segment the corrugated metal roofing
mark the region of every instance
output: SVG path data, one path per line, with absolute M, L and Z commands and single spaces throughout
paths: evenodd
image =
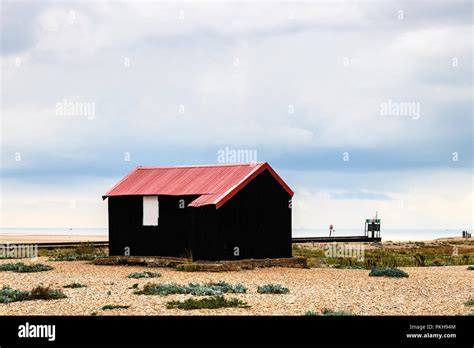
M 214 205 L 218 208 L 233 196 L 256 176 L 265 170 L 269 171 L 289 194 L 293 197 L 293 192 L 266 162 L 264 163 L 220 165 L 184 166 L 162 167 L 137 167 L 119 182 L 103 196 L 103 199 L 112 196 L 141 195 L 171 195 L 175 196 L 190 195 L 201 195 L 189 204 L 191 206 Z

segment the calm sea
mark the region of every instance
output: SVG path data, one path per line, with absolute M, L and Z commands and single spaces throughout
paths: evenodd
M 381 238 L 386 241 L 391 240 L 428 240 L 446 237 L 461 237 L 462 229 L 387 229 L 381 231 Z M 0 228 L 0 234 L 40 235 L 76 235 L 85 236 L 89 235 L 106 236 L 108 232 L 107 228 L 23 228 Z M 293 237 L 307 237 L 328 236 L 328 229 L 293 229 Z M 336 229 L 335 236 L 359 235 L 363 235 L 363 229 Z M 472 233 L 472 229 L 467 231 Z
M 430 240 L 438 238 L 453 237 L 462 237 L 462 229 L 388 229 L 382 229 L 381 234 L 382 240 L 386 241 L 393 240 L 403 241 L 414 240 Z M 293 237 L 307 237 L 312 236 L 316 237 L 323 236 L 329 236 L 329 232 L 328 229 L 293 229 Z M 336 229 L 334 235 L 337 236 L 364 235 L 364 230 L 363 229 Z M 472 229 L 467 231 L 472 233 Z

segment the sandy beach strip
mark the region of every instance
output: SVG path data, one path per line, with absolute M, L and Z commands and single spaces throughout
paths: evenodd
M 9 234 L 0 234 L 0 244 L 18 244 L 25 243 L 32 244 L 36 243 L 57 242 L 77 242 L 108 241 L 108 235 L 43 235 L 31 235 Z
M 52 262 L 41 256 L 37 261 L 54 266 L 54 271 L 32 273 L 1 272 L 0 285 L 7 285 L 17 289 L 27 290 L 39 284 L 60 288 L 73 282 L 85 283 L 86 288 L 64 289 L 67 299 L 47 301 L 29 301 L 0 304 L 0 315 L 90 315 L 94 312 L 98 315 L 302 315 L 309 310 L 318 312 L 325 308 L 351 312 L 357 315 L 464 315 L 473 311 L 463 303 L 474 296 L 474 272 L 466 270 L 467 266 L 425 267 L 407 267 L 401 268 L 410 274 L 408 278 L 384 278 L 368 277 L 369 270 L 320 268 L 304 269 L 278 268 L 266 268 L 236 272 L 181 272 L 168 268 L 148 268 L 136 266 L 97 266 L 84 261 Z M 132 284 L 138 283 L 141 287 L 151 280 L 126 278 L 129 273 L 144 270 L 160 272 L 163 277 L 152 279 L 152 283 L 172 283 L 185 284 L 193 282 L 225 281 L 232 284 L 243 283 L 248 289 L 246 294 L 229 294 L 225 297 L 236 297 L 248 303 L 252 307 L 248 309 L 223 309 L 186 311 L 166 308 L 166 302 L 172 300 L 182 300 L 192 296 L 186 295 L 152 296 L 133 294 Z M 257 293 L 257 286 L 269 283 L 278 283 L 290 288 L 290 294 L 268 295 Z M 100 309 L 107 304 L 130 305 L 130 308 L 105 311 Z M 7 263 L 13 260 L 1 260 L 0 263 Z

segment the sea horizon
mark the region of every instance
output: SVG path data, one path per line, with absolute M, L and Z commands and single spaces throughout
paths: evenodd
M 407 229 L 402 228 L 394 229 L 388 228 L 381 231 L 381 236 L 383 241 L 405 241 L 414 240 L 418 241 L 429 240 L 440 238 L 461 237 L 463 230 L 473 233 L 471 229 L 433 229 L 428 228 L 424 229 Z M 42 235 L 59 236 L 63 235 L 68 236 L 108 236 L 108 228 L 30 228 L 8 227 L 4 227 L 0 229 L 0 235 Z M 320 237 L 329 236 L 329 232 L 327 228 L 294 228 L 292 231 L 292 237 Z M 339 228 L 332 234 L 335 236 L 357 236 L 364 235 L 363 229 L 359 228 Z

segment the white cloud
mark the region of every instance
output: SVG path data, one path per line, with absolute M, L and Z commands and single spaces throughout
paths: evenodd
M 293 226 L 297 228 L 323 228 L 332 223 L 342 228 L 346 227 L 351 228 L 362 226 L 364 219 L 373 216 L 377 210 L 383 221 L 384 228 L 391 229 L 421 229 L 425 228 L 438 229 L 473 229 L 473 214 L 474 198 L 472 188 L 473 173 L 465 173 L 453 171 L 409 171 L 404 173 L 398 172 L 386 172 L 382 174 L 385 179 L 385 191 L 391 198 L 390 200 L 364 199 L 333 199 L 331 194 L 341 189 L 335 188 L 313 188 L 309 186 L 300 186 L 296 187 L 293 212 L 294 216 Z M 378 180 L 380 173 L 364 174 L 365 179 L 361 178 L 351 186 L 371 190 L 372 179 Z M 314 172 L 305 174 L 317 178 L 321 173 Z M 396 187 L 391 184 L 393 180 L 397 180 Z M 338 174 L 334 174 L 338 178 L 342 177 Z
M 90 177 L 86 178 L 77 178 L 70 178 L 65 182 L 59 182 L 51 183 L 40 179 L 37 183 L 26 182 L 21 179 L 2 179 L 2 193 L 0 201 L 0 227 L 35 228 L 99 228 L 107 226 L 107 201 L 102 201 L 101 195 L 114 184 L 114 179 L 107 179 Z
M 20 69 L 12 65 L 13 56 L 1 68 L 5 71 L 4 82 L 8 87 L 2 108 L 8 119 L 4 127 L 8 144 L 18 147 L 34 142 L 35 150 L 68 141 L 66 147 L 73 149 L 102 140 L 92 134 L 107 133 L 110 141 L 133 142 L 137 134 L 153 143 L 198 145 L 204 137 L 212 147 L 223 143 L 274 146 L 285 144 L 292 149 L 314 149 L 332 147 L 356 148 L 404 144 L 407 137 L 427 141 L 439 136 L 437 103 L 470 100 L 470 86 L 424 85 L 417 77 L 421 71 L 440 71 L 439 60 L 443 58 L 449 71 L 449 56 L 456 54 L 463 65 L 471 46 L 468 26 L 408 30 L 410 26 L 401 26 L 399 30 L 374 31 L 370 26 L 379 19 L 363 5 L 355 4 L 287 6 L 216 4 L 199 6 L 159 4 L 98 3 L 86 5 L 54 5 L 44 8 L 38 15 L 37 42 L 28 54 L 29 58 Z M 78 96 L 97 104 L 97 121 L 90 124 L 51 121 L 45 111 L 62 99 Z M 421 121 L 380 116 L 380 103 L 390 100 L 421 103 Z M 186 108 L 184 118 L 176 113 L 181 103 Z M 123 63 L 128 56 L 132 67 L 125 69 Z M 290 104 L 295 110 L 294 114 L 287 113 Z M 239 58 L 239 67 L 234 66 L 234 57 Z M 292 21 L 288 16 L 292 10 L 296 16 Z M 111 123 L 115 125 L 114 133 L 109 131 Z M 179 16 L 182 9 L 185 14 L 182 21 Z M 349 65 L 344 67 L 344 59 L 348 59 Z M 12 115 L 20 120 L 12 122 Z M 181 134 L 173 138 L 168 134 Z
M 91 163 L 91 151 L 102 162 L 130 148 L 153 156 L 177 147 L 187 150 L 170 156 L 189 159 L 204 148 L 232 146 L 265 150 L 277 157 L 284 152 L 289 163 L 303 153 L 309 154 L 344 149 L 355 155 L 360 148 L 383 156 L 385 149 L 401 149 L 396 161 L 401 166 L 415 154 L 427 152 L 433 162 L 450 154 L 452 141 L 472 145 L 472 135 L 461 117 L 470 112 L 472 95 L 472 23 L 451 3 L 438 5 L 427 13 L 422 7 L 403 3 L 406 18 L 403 22 L 396 19 L 401 4 L 350 2 L 304 4 L 166 3 L 101 2 L 60 4 L 54 2 L 35 8 L 24 24 L 25 33 L 18 33 L 18 25 L 1 29 L 10 37 L 5 42 L 12 44 L 2 57 L 2 168 L 54 174 L 66 166 L 62 160 L 73 158 L 77 166 Z M 349 169 L 324 180 L 334 188 L 314 192 L 310 185 L 298 183 L 295 226 L 327 226 L 326 220 L 343 219 L 343 225 L 359 226 L 361 218 L 374 213 L 374 205 L 383 210 L 387 223 L 399 227 L 421 226 L 420 216 L 432 226 L 466 224 L 467 209 L 472 206 L 472 188 L 463 174 L 445 174 L 430 181 L 418 174 L 402 179 L 392 172 L 390 185 L 356 187 L 358 175 Z M 89 191 L 79 184 L 72 189 L 44 190 L 35 186 L 32 191 L 20 176 L 17 183 L 31 193 L 51 192 L 51 198 L 40 199 L 39 206 L 50 206 L 65 216 L 58 224 L 86 222 L 92 228 L 104 222 L 102 208 L 94 202 L 104 189 Z M 94 120 L 62 117 L 54 114 L 55 103 L 74 98 L 96 103 L 97 114 Z M 421 120 L 380 116 L 380 103 L 389 100 L 421 103 Z M 348 190 L 343 184 L 354 179 L 355 189 L 379 192 L 394 197 L 393 201 L 331 199 L 331 194 Z M 76 216 L 67 209 L 57 209 L 56 200 L 67 203 L 69 195 L 60 190 L 80 193 L 86 207 Z M 26 199 L 28 195 L 18 196 L 8 193 L 4 200 L 19 209 L 4 211 L 8 224 L 21 224 L 22 215 L 18 199 Z M 298 172 L 297 177 L 309 175 L 311 181 L 317 182 L 319 173 Z M 40 219 L 41 212 L 31 210 L 27 213 L 48 225 L 48 218 Z M 15 151 L 22 151 L 22 163 L 11 162 Z M 454 149 L 467 156 L 472 149 L 455 145 Z M 459 58 L 459 68 L 451 66 L 453 57 Z M 398 209 L 398 199 L 407 202 L 404 209 Z M 124 58 L 130 58 L 130 67 L 124 67 Z M 15 46 L 15 34 L 23 42 Z M 21 66 L 15 65 L 16 57 L 21 57 Z M 179 105 L 184 105 L 185 113 L 179 114 Z M 323 164 L 311 162 L 310 166 L 317 167 Z M 44 163 L 54 163 L 48 170 Z M 233 65 L 236 57 L 240 66 Z

